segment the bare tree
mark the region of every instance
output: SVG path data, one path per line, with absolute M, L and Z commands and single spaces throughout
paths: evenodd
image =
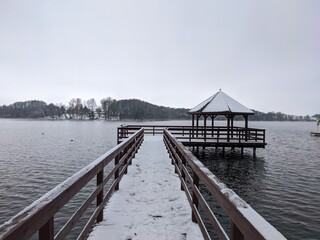
M 92 98 L 86 101 L 86 105 L 91 111 L 95 111 L 97 107 L 97 106 L 96 102 L 94 98 Z
M 103 112 L 105 119 L 105 120 L 109 119 L 110 116 L 109 111 L 110 106 L 113 100 L 111 97 L 109 97 L 102 99 L 101 102 Z

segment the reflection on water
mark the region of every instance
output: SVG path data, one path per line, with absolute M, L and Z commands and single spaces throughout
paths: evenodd
M 260 189 L 264 188 L 262 179 L 265 179 L 264 159 L 260 157 L 254 159 L 252 156 L 252 151 L 246 151 L 242 157 L 241 155 L 241 151 L 237 149 L 228 151 L 226 151 L 224 155 L 221 149 L 209 148 L 201 149 L 194 148 L 190 147 L 192 153 L 219 178 L 230 188 L 232 189 L 249 204 L 254 201 L 255 193 L 260 191 Z M 209 193 L 202 189 L 202 193 L 207 200 L 210 206 L 223 226 L 227 231 L 228 234 L 230 230 L 230 220 L 218 204 L 214 200 Z M 217 239 L 213 233 L 210 235 L 215 239 Z
M 247 150 L 242 158 L 239 150 L 229 151 L 223 156 L 221 151 L 215 152 L 214 148 L 206 148 L 203 152 L 202 148 L 193 151 L 196 156 L 217 176 L 247 202 L 283 234 L 289 239 L 319 239 L 320 231 L 320 138 L 311 137 L 309 133 L 312 129 L 314 123 L 253 122 L 254 127 L 262 128 L 266 128 L 267 144 L 266 149 L 258 149 L 256 160 L 252 156 L 252 150 Z M 227 225 L 228 221 L 224 220 Z
M 119 123 L 109 123 L 102 121 L 63 121 L 5 120 L 1 119 L 0 124 L 0 224 L 1 224 L 19 212 L 38 198 L 91 162 L 111 148 L 116 145 L 116 128 Z M 70 217 L 71 211 L 77 208 L 91 190 L 87 188 L 79 193 L 76 198 L 64 207 L 62 212 L 57 214 L 55 220 L 57 227 L 61 226 L 66 220 L 66 216 Z M 79 226 L 76 227 L 79 233 Z
M 262 181 L 265 177 L 264 161 L 263 157 L 257 157 L 255 160 L 247 151 L 242 158 L 240 150 L 231 150 L 224 155 L 219 150 L 216 152 L 215 148 L 207 148 L 203 151 L 200 147 L 201 151 L 193 151 L 194 155 L 201 159 L 202 163 L 208 167 L 218 178 L 223 179 L 223 181 L 229 188 L 233 189 L 237 189 L 237 194 L 244 198 L 246 197 L 247 201 L 250 205 L 251 198 L 257 190 L 265 187 L 263 185 L 264 181 Z

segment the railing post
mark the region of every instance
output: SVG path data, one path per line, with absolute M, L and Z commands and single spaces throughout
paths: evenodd
M 121 153 L 115 157 L 115 167 L 119 164 L 119 160 L 120 160 Z M 114 178 L 116 181 L 119 176 L 119 170 L 120 172 L 119 168 L 115 171 Z M 115 187 L 115 191 L 119 190 L 119 183 L 117 183 Z
M 181 158 L 182 162 L 181 167 L 181 174 L 182 178 L 184 181 L 185 183 L 186 178 L 184 170 L 184 167 L 186 167 L 186 160 L 184 156 L 183 157 L 181 153 Z M 184 190 L 183 185 L 181 180 L 181 190 Z
M 199 177 L 195 174 L 197 173 L 193 172 L 193 183 L 192 190 L 193 188 L 192 193 L 192 200 L 193 206 L 194 204 L 197 209 L 198 207 L 198 199 L 194 189 L 195 187 L 199 187 Z M 196 217 L 194 212 L 192 210 L 192 220 L 193 222 L 197 222 Z
M 178 167 L 177 160 L 175 156 L 176 153 L 177 155 L 177 147 L 175 146 L 173 146 L 174 151 L 173 156 L 173 160 L 172 158 L 174 165 L 175 173 L 177 174 L 178 173 L 177 169 Z
M 204 131 L 204 141 L 206 142 L 207 133 L 207 129 L 205 127 L 203 131 Z
M 53 240 L 54 238 L 54 217 L 51 217 L 46 224 L 42 226 L 39 230 L 39 240 Z
M 98 207 L 102 204 L 103 200 L 103 186 L 101 190 L 98 194 L 96 200 L 96 206 Z M 102 169 L 97 175 L 97 186 L 98 186 L 103 183 L 104 174 L 104 170 Z M 102 210 L 97 217 L 97 222 L 101 222 L 103 219 L 103 210 Z
M 248 141 L 248 129 L 246 127 L 245 132 L 245 141 Z
M 168 150 L 170 153 L 171 163 L 174 167 L 174 157 L 172 149 L 170 147 L 171 144 L 172 146 L 171 139 L 168 139 Z
M 244 236 L 238 228 L 234 223 L 233 221 L 231 224 L 231 236 L 230 240 L 244 240 Z
M 128 161 L 128 159 L 127 157 L 124 161 L 124 165 L 125 169 L 124 174 L 127 174 L 127 169 L 128 169 L 127 165 Z M 129 150 L 130 149 L 132 145 L 130 143 L 124 150 L 123 156 L 124 155 L 126 155 Z M 129 155 L 128 157 L 130 157 Z M 136 139 L 135 140 L 136 142 Z

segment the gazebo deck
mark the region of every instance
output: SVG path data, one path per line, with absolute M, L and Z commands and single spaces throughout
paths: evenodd
M 254 156 L 257 148 L 265 148 L 266 144 L 265 139 L 265 129 L 248 128 L 234 127 L 232 129 L 225 127 L 212 127 L 214 128 L 206 127 L 208 128 L 200 127 L 196 128 L 191 126 L 176 126 L 154 125 L 125 125 L 118 128 L 118 142 L 119 142 L 133 134 L 143 127 L 146 134 L 153 134 L 151 135 L 163 134 L 163 129 L 168 129 L 171 134 L 185 146 L 204 147 L 209 147 L 236 148 L 240 148 L 242 153 L 244 148 L 252 148 Z

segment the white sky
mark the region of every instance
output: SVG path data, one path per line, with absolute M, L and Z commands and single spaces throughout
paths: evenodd
M 290 114 L 304 115 L 320 113 L 319 104 L 320 78 L 320 0 L 246 0 L 242 1 L 186 0 L 44 0 L 0 0 L 0 105 L 21 101 L 34 99 L 67 104 L 72 97 L 79 97 L 83 99 L 95 98 L 98 102 L 101 98 L 110 96 L 117 99 L 136 98 L 160 105 L 191 108 L 212 95 L 220 89 L 249 108 L 264 111 L 279 111 Z

